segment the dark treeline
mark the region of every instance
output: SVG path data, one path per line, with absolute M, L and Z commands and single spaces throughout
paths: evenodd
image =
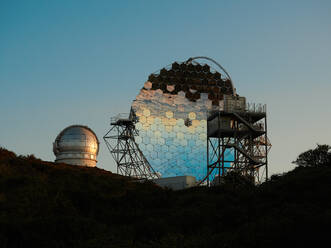
M 236 180 L 226 180 L 223 185 L 209 188 L 201 187 L 180 191 L 164 190 L 150 183 L 137 183 L 127 178 L 96 168 L 89 168 L 41 161 L 33 156 L 17 156 L 13 153 L 4 149 L 0 149 L 0 247 L 71 247 L 237 247 L 282 247 L 286 246 L 299 247 L 315 247 L 323 243 L 329 245 L 331 214 L 331 180 L 330 147 L 319 146 L 314 150 L 301 154 L 295 162 L 299 167 L 285 174 L 272 176 L 269 181 L 259 186 L 254 186 L 248 183 L 232 183 Z M 317 159 L 309 160 L 315 155 L 320 163 L 314 163 Z

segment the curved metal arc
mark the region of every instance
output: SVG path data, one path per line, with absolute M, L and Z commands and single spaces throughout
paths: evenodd
M 212 62 L 218 66 L 226 75 L 229 79 L 232 87 L 233 92 L 233 96 L 235 93 L 235 89 L 233 83 L 233 82 L 230 76 L 223 66 L 221 66 L 218 62 L 211 58 L 204 56 L 198 56 L 190 58 L 185 62 L 188 63 L 189 63 L 195 60 L 199 59 L 203 59 L 208 60 Z

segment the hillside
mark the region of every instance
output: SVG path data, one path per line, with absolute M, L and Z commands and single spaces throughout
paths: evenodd
M 331 216 L 331 168 L 298 168 L 286 174 L 272 177 L 270 181 L 258 187 L 248 186 L 236 186 L 229 183 L 219 187 L 207 188 L 203 187 L 180 191 L 164 190 L 150 183 L 137 183 L 127 178 L 96 168 L 90 168 L 45 162 L 30 156 L 22 157 L 4 149 L 0 149 L 0 247 L 277 247 L 286 245 L 299 246 L 316 246 L 320 242 L 327 241 L 330 230 Z

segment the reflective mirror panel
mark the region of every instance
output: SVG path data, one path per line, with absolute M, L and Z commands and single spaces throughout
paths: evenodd
M 230 82 L 226 79 L 222 79 L 220 73 L 216 72 L 212 73 L 209 66 L 196 63 L 174 63 L 168 68 L 164 68 L 157 74 L 152 74 L 133 102 L 132 107 L 138 119 L 136 127 L 140 135 L 136 137 L 136 141 L 142 151 L 154 169 L 164 177 L 183 175 L 190 175 L 195 176 L 198 180 L 203 178 L 206 174 L 207 124 L 207 115 L 209 111 L 223 108 L 223 94 L 233 94 Z

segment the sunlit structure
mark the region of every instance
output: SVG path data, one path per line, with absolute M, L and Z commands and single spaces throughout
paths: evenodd
M 212 62 L 221 68 L 223 75 L 206 64 L 197 63 L 195 59 L 190 59 L 182 63 L 174 63 L 167 67 L 162 69 L 156 73 L 151 74 L 133 103 L 132 108 L 135 112 L 138 119 L 136 126 L 140 136 L 135 138 L 138 145 L 154 169 L 164 177 L 183 175 L 194 175 L 198 180 L 203 178 L 206 174 L 207 115 L 210 111 L 222 109 L 224 95 L 235 95 L 235 90 L 232 84 L 231 79 L 222 67 L 212 60 L 207 58 L 209 62 Z
M 78 165 L 91 167 L 95 167 L 97 162 L 97 157 L 99 150 L 99 143 L 98 139 L 96 135 L 89 127 L 80 125 L 72 125 L 62 130 L 58 135 L 55 140 L 53 144 L 53 151 L 56 157 L 55 162 L 60 163 L 65 163 L 74 165 Z
M 260 124 L 261 118 L 255 121 L 251 120 L 252 115 L 247 114 L 246 99 L 237 95 L 231 78 L 224 68 L 214 60 L 207 57 L 195 57 L 183 62 L 175 62 L 150 75 L 131 106 L 130 120 L 136 133 L 130 139 L 133 145 L 124 150 L 122 155 L 115 149 L 110 149 L 112 155 L 117 152 L 116 156 L 123 156 L 132 153 L 132 146 L 141 159 L 138 161 L 131 156 L 124 164 L 125 169 L 121 174 L 128 175 L 127 171 L 137 168 L 143 164 L 147 164 L 148 172 L 166 177 L 182 176 L 186 175 L 193 176 L 201 183 L 205 180 L 209 182 L 216 177 L 221 178 L 227 171 L 237 170 L 242 174 L 257 175 L 248 171 L 259 171 L 262 166 L 267 167 L 267 153 L 270 146 L 265 129 L 257 131 L 252 127 Z M 230 129 L 238 129 L 237 132 L 232 132 L 233 136 L 228 136 L 227 140 L 236 141 L 232 145 L 220 143 L 224 131 L 220 125 L 211 125 L 214 128 L 219 128 L 213 133 L 209 131 L 210 123 L 214 122 L 215 116 L 217 123 L 228 123 Z M 230 111 L 231 121 L 227 115 L 223 114 L 225 110 L 229 110 L 229 104 L 240 102 L 242 110 L 239 114 L 235 108 Z M 253 131 L 247 136 L 236 137 L 243 128 Z M 117 136 L 113 136 L 113 140 L 118 140 L 116 145 L 120 145 L 121 139 L 120 132 Z M 118 168 L 123 167 L 123 163 L 118 162 L 115 158 Z M 142 173 L 140 178 L 147 178 L 146 173 Z M 104 137 L 107 144 L 110 137 Z M 257 156 L 265 156 L 257 161 Z M 261 149 L 262 145 L 265 149 L 263 154 Z M 263 117 L 266 121 L 265 111 Z M 111 127 L 114 129 L 114 122 Z M 213 150 L 208 150 L 210 146 Z

